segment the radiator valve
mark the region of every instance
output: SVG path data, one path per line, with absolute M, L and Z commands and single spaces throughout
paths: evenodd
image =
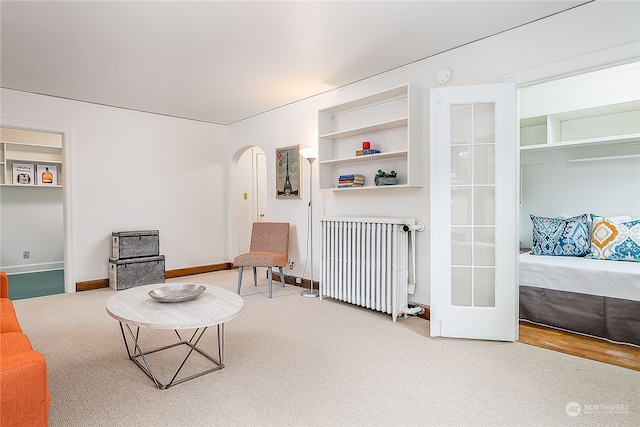
M 420 315 L 424 313 L 425 312 L 425 308 L 420 306 L 415 306 L 411 308 L 407 307 L 403 308 L 403 313 L 406 318 L 406 315 Z
M 414 225 L 403 225 L 403 231 L 407 232 L 410 231 L 424 231 L 425 227 L 424 223 L 421 222 Z

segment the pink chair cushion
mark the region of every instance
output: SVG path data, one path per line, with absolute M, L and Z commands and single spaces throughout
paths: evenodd
M 286 256 L 284 255 L 272 252 L 251 252 L 249 253 L 241 254 L 234 258 L 233 264 L 238 267 L 267 267 L 271 266 L 278 267 L 285 267 L 288 261 Z

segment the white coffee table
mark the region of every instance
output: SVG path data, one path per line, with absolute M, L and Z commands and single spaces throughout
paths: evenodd
M 107 300 L 106 310 L 109 315 L 119 321 L 124 342 L 129 358 L 144 372 L 148 375 L 159 389 L 165 389 L 186 381 L 224 368 L 224 323 L 236 317 L 243 307 L 244 300 L 234 292 L 205 284 L 206 289 L 201 295 L 192 300 L 180 302 L 159 302 L 148 295 L 149 291 L 168 285 L 175 285 L 176 283 L 160 283 L 136 287 L 119 291 Z M 181 345 L 189 346 L 189 350 L 169 382 L 164 384 L 159 381 L 150 366 L 146 355 Z M 140 345 L 139 337 L 140 327 L 155 329 L 173 329 L 178 338 L 177 342 L 155 349 L 143 351 Z M 194 350 L 213 362 L 214 367 L 182 379 L 175 380 Z M 218 354 L 216 358 L 197 347 L 200 340 L 210 326 L 217 326 L 218 338 Z M 183 339 L 177 331 L 181 329 L 195 329 L 190 339 Z M 131 327 L 137 328 L 136 333 L 132 331 Z M 125 329 L 130 339 L 128 341 Z

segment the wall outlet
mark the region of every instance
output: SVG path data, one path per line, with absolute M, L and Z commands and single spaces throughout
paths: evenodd
M 301 284 L 302 282 L 302 278 L 298 277 L 296 277 L 296 284 Z
M 30 255 L 30 252 L 28 251 L 23 251 L 23 259 L 29 259 Z

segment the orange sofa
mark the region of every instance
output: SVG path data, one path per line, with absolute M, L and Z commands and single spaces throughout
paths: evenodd
M 47 368 L 45 360 L 42 354 L 34 351 L 27 336 L 23 334 L 12 303 L 8 297 L 8 278 L 4 272 L 0 272 L 0 426 L 14 427 L 23 426 L 47 426 L 50 400 L 47 378 Z

